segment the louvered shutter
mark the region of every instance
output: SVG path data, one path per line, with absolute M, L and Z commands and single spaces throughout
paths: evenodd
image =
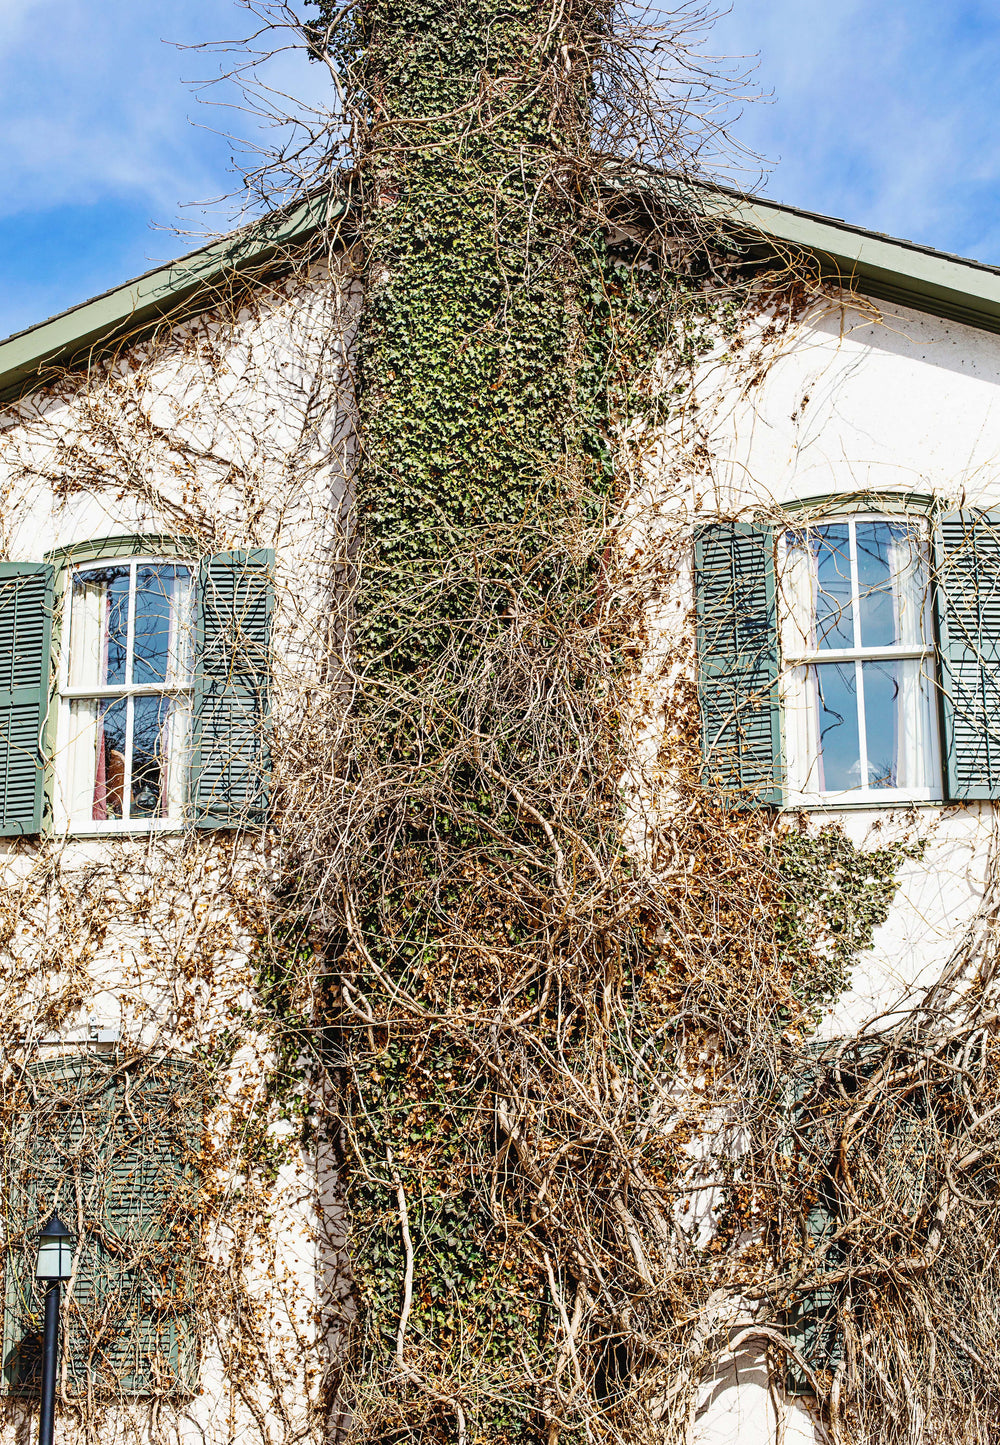
M 37 1390 L 40 1367 L 41 1292 L 33 1276 L 38 1228 L 55 1204 L 74 1234 L 74 1276 L 64 1302 L 64 1358 L 68 1394 L 74 1398 L 191 1394 L 198 1384 L 194 1304 L 196 1288 L 198 1156 L 201 1107 L 191 1062 L 176 1058 L 118 1068 L 105 1060 L 77 1056 L 37 1064 L 29 1069 L 25 1132 L 7 1181 L 8 1247 L 4 1333 L 4 1376 L 15 1394 Z
M 270 765 L 269 730 L 270 631 L 273 602 L 274 553 L 268 549 L 221 553 L 204 560 L 200 568 L 194 720 L 193 811 L 197 827 L 231 827 L 261 824 L 266 819 Z
M 778 1147 L 786 1162 L 787 1179 L 794 1180 L 799 1218 L 788 1222 L 791 1229 L 803 1228 L 813 1250 L 827 1245 L 825 1268 L 834 1267 L 842 1261 L 842 1252 L 831 1240 L 837 1226 L 837 1209 L 831 1162 L 835 1155 L 836 1141 L 830 1136 L 818 1090 L 825 1075 L 821 1060 L 823 1045 L 807 1047 L 807 1055 L 816 1054 L 816 1062 L 807 1061 L 787 1080 L 783 1127 Z M 814 1370 L 836 1368 L 843 1355 L 837 1319 L 840 1292 L 836 1286 L 823 1285 L 797 1300 L 785 1313 L 780 1322 L 793 1345 Z M 794 1361 L 787 1359 L 783 1386 L 791 1394 L 808 1394 L 813 1390 L 809 1379 Z
M 941 517 L 935 535 L 935 589 L 940 646 L 945 786 L 950 799 L 986 799 L 1000 796 L 1000 515 L 967 511 Z
M 887 1198 L 897 1207 L 909 1240 L 929 1197 L 936 1138 L 932 1098 L 929 1089 L 910 1090 L 890 1112 L 874 1109 L 855 1121 L 850 1147 L 845 1149 L 841 1130 L 852 1106 L 846 1105 L 840 1090 L 851 1096 L 862 1091 L 885 1060 L 874 1048 L 861 1046 L 852 1061 L 834 1044 L 815 1043 L 806 1047 L 806 1059 L 787 1082 L 786 1106 L 779 1148 L 785 1160 L 786 1180 L 796 1197 L 798 1219 L 786 1223 L 803 1227 L 814 1252 L 826 1247 L 816 1263 L 818 1272 L 838 1270 L 845 1263 L 845 1244 L 834 1237 L 841 1220 L 841 1193 L 846 1165 L 854 1203 L 873 1220 L 885 1217 Z M 797 1350 L 816 1372 L 837 1369 L 845 1354 L 839 1313 L 846 1293 L 843 1279 L 813 1287 L 786 1312 L 780 1323 Z M 784 1387 L 792 1394 L 811 1394 L 813 1385 L 794 1361 L 787 1361 Z M 839 1082 L 832 1082 L 833 1061 L 839 1054 Z
M 0 568 L 0 836 L 18 836 L 41 832 L 44 794 L 44 766 L 41 735 L 48 704 L 54 568 L 42 563 L 1 563 Z
M 778 660 L 772 535 L 770 529 L 743 523 L 720 523 L 698 527 L 695 538 L 695 587 L 697 614 L 697 642 L 702 733 L 703 783 L 740 806 L 782 802 L 780 723 L 777 686 Z

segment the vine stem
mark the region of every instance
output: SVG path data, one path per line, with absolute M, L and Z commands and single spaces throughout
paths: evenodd
M 404 1349 L 409 1317 L 411 1311 L 414 1265 L 414 1254 L 404 1187 L 394 1163 L 392 1149 L 386 1148 L 386 1160 L 392 1181 L 396 1188 L 396 1198 L 405 1257 L 403 1296 L 396 1338 L 395 1359 L 400 1373 L 455 1411 L 458 1428 L 457 1445 L 468 1445 L 468 1437 L 466 1417 L 460 1403 L 429 1388 L 420 1375 L 405 1362 Z
M 412 1301 L 412 1292 L 414 1265 L 414 1254 L 409 1226 L 408 1213 L 405 1194 L 399 1174 L 394 1165 L 392 1150 L 387 1147 L 386 1158 L 391 1177 L 396 1189 L 397 1205 L 405 1254 L 403 1297 L 396 1337 L 395 1354 L 396 1364 L 402 1374 L 410 1374 L 404 1359 L 404 1347 Z

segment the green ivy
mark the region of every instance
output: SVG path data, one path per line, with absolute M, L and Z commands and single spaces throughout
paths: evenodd
M 533 840 L 534 824 L 489 786 L 466 745 L 470 729 L 490 733 L 505 771 L 525 787 L 573 754 L 572 730 L 602 713 L 601 687 L 623 661 L 588 622 L 600 607 L 615 481 L 613 426 L 636 414 L 661 425 L 685 403 L 683 383 L 653 384 L 652 361 L 665 353 L 682 375 L 739 315 L 737 300 L 718 291 L 719 260 L 693 251 L 681 272 L 667 265 L 632 231 L 613 247 L 552 173 L 585 139 L 586 75 L 558 96 L 541 84 L 554 57 L 537 43 L 551 12 L 533 1 L 366 0 L 332 42 L 369 135 L 359 172 L 366 293 L 357 347 L 361 452 L 357 496 L 361 564 L 352 635 L 361 683 L 356 714 L 377 719 L 381 775 L 406 774 L 412 792 L 369 823 L 374 839 L 366 877 L 352 879 L 363 947 L 343 945 L 343 961 L 379 1018 L 400 1018 L 394 990 L 404 990 L 433 1012 L 464 992 L 487 1019 L 498 1010 L 503 983 L 452 970 L 442 959 L 455 935 L 470 939 L 469 954 L 495 946 L 543 957 L 548 919 L 530 900 L 510 893 L 514 843 Z M 455 1439 L 454 1420 L 395 1365 L 405 1259 L 396 1193 L 402 1188 L 416 1252 L 407 1348 L 442 1372 L 474 1359 L 481 1380 L 505 1380 L 503 1391 L 478 1385 L 469 1408 L 469 1441 L 509 1445 L 551 1438 L 537 1398 L 521 1384 L 520 1360 L 540 1379 L 552 1374 L 558 1335 L 539 1258 L 517 1248 L 519 1231 L 543 1229 L 518 1191 L 510 1191 L 503 1229 L 485 1206 L 481 1162 L 498 1151 L 492 1102 L 482 1082 L 478 1040 L 395 1022 L 367 1029 L 331 1004 L 324 1030 L 342 1082 L 342 1118 L 337 1121 L 358 1311 L 349 1371 L 357 1397 L 382 1391 L 366 1442 Z M 773 848 L 782 899 L 778 942 L 791 968 L 793 992 L 813 1005 L 834 995 L 887 907 L 898 853 L 858 854 L 828 831 L 813 840 L 787 834 Z M 504 717 L 481 717 L 515 613 L 528 616 L 539 677 L 563 657 L 566 636 L 590 639 L 570 669 L 566 748 L 539 757 L 526 702 L 519 717 L 510 680 Z M 660 956 L 637 921 L 608 916 L 600 945 L 634 981 L 621 1030 L 668 1038 L 641 988 Z M 566 818 L 611 871 L 629 879 L 619 797 L 582 771 Z M 282 956 L 268 961 L 262 981 L 277 1010 L 295 1018 Z M 559 1048 L 586 1074 L 587 1027 L 580 1022 L 560 1033 Z M 362 763 L 346 758 L 347 782 L 367 786 Z M 562 1445 L 578 1438 L 572 1417 L 560 1423 Z M 600 976 L 605 956 L 572 963 Z M 525 870 L 526 889 L 547 887 L 544 876 Z M 593 35 L 604 22 L 597 6 L 588 15 Z M 816 948 L 816 929 L 831 940 L 825 955 Z M 322 3 L 320 21 L 331 22 L 338 8 Z M 615 718 L 601 718 L 612 749 Z
M 773 863 L 777 874 L 779 894 L 775 930 L 776 943 L 789 971 L 792 994 L 818 1017 L 823 1007 L 835 1000 L 848 985 L 850 969 L 858 955 L 872 948 L 876 929 L 886 921 L 898 884 L 899 870 L 904 861 L 922 856 L 922 845 L 899 841 L 869 850 L 854 845 L 839 826 L 830 825 L 813 834 L 801 831 L 780 832 L 773 845 Z

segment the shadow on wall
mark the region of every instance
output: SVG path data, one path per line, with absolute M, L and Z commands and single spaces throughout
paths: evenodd
M 691 1436 L 692 1445 L 775 1445 L 780 1438 L 782 1445 L 817 1445 L 822 1437 L 801 1401 L 785 1397 L 776 1384 L 772 1387 L 763 1351 L 742 1351 L 704 1382 Z
M 326 1386 L 322 1393 L 324 1404 L 329 1413 L 326 1422 L 327 1438 L 330 1442 L 343 1440 L 351 1422 L 340 1395 L 340 1371 L 344 1357 L 349 1329 L 356 1313 L 346 1235 L 347 1217 L 338 1179 L 336 1149 L 326 1140 L 318 1144 L 315 1156 L 317 1216 L 316 1257 L 316 1297 L 320 1306 L 320 1346 L 326 1374 Z

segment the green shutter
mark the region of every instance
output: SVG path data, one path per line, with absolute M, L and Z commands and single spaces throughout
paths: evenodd
M 984 799 L 1000 797 L 1000 514 L 965 511 L 941 517 L 935 535 L 935 592 L 940 645 L 945 787 L 949 799 Z
M 767 528 L 729 522 L 699 526 L 695 536 L 695 585 L 704 785 L 743 806 L 761 803 L 780 805 L 782 798 L 780 723 L 777 686 L 778 662 L 772 532 Z
M 787 1081 L 784 1121 L 779 1147 L 784 1158 L 786 1187 L 791 1189 L 797 1208 L 786 1227 L 803 1232 L 814 1250 L 827 1246 L 817 1269 L 835 1272 L 846 1262 L 845 1244 L 833 1238 L 841 1219 L 841 1194 L 844 1163 L 841 1129 L 854 1106 L 847 1101 L 866 1088 L 874 1072 L 887 1062 L 877 1045 L 860 1043 L 847 1055 L 836 1042 L 806 1044 L 805 1057 Z M 896 1100 L 893 1111 L 872 1109 L 863 1123 L 855 1119 L 854 1142 L 846 1160 L 857 1204 L 876 1218 L 885 1213 L 884 1194 L 900 1205 L 908 1240 L 930 1195 L 936 1135 L 932 1094 L 925 1086 Z M 845 1304 L 845 1283 L 821 1283 L 795 1301 L 780 1321 L 792 1344 L 815 1371 L 835 1370 L 845 1357 L 840 1312 Z M 813 1386 L 794 1361 L 786 1361 L 784 1388 L 791 1394 L 810 1394 Z M 872 1169 L 879 1182 L 877 1192 L 870 1189 L 867 1171 Z M 833 1066 L 839 1056 L 839 1082 L 833 1082 Z
M 64 1360 L 69 1397 L 108 1399 L 124 1395 L 190 1395 L 198 1386 L 194 1304 L 196 1288 L 198 1158 L 202 1111 L 197 1075 L 190 1060 L 172 1059 L 117 1066 L 113 1059 L 75 1055 L 32 1065 L 27 1072 L 22 1141 L 12 1160 L 5 1193 L 9 1228 L 5 1291 L 4 1374 L 14 1394 L 37 1390 L 40 1362 L 41 1295 L 33 1274 L 38 1229 L 54 1205 L 75 1234 L 75 1276 L 64 1302 Z
M 202 561 L 199 583 L 192 795 L 194 824 L 204 827 L 232 827 L 266 821 L 270 766 L 270 633 L 273 598 L 274 553 L 267 549 L 218 554 Z
M 836 1139 L 830 1135 L 830 1121 L 825 1117 L 822 1087 L 826 1077 L 823 1059 L 825 1044 L 806 1045 L 806 1059 L 786 1082 L 785 1120 L 778 1147 L 786 1162 L 787 1179 L 794 1182 L 799 1214 L 787 1222 L 790 1232 L 803 1230 L 813 1249 L 827 1245 L 826 1264 L 828 1268 L 842 1262 L 842 1251 L 830 1240 L 837 1227 L 837 1206 L 834 1179 Z M 781 1326 L 801 1356 L 816 1370 L 836 1368 L 843 1356 L 837 1317 L 840 1289 L 827 1285 L 816 1288 L 794 1302 L 781 1318 Z M 786 1360 L 784 1386 L 788 1394 L 811 1394 L 811 1382 L 793 1360 Z
M 0 563 L 0 836 L 18 836 L 41 832 L 44 794 L 44 764 L 40 736 L 47 712 L 53 604 L 54 567 L 40 563 Z

